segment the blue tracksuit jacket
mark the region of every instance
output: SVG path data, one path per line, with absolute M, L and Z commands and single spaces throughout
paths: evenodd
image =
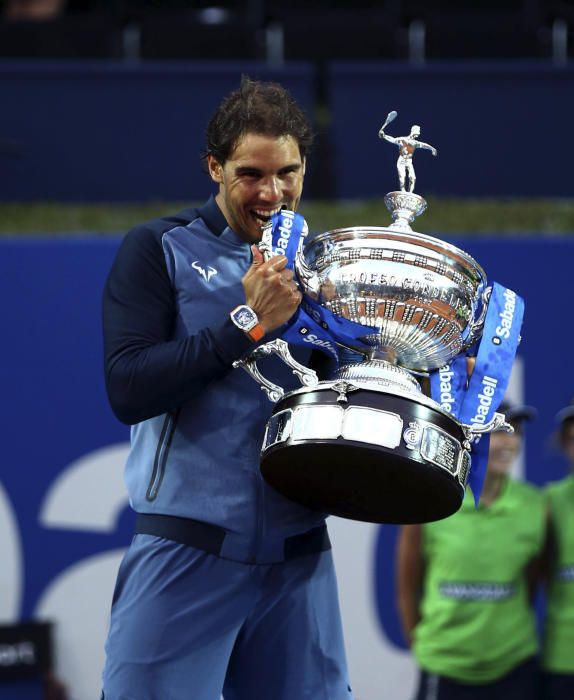
M 158 219 L 133 229 L 123 241 L 106 284 L 103 301 L 106 384 L 111 406 L 119 419 L 131 425 L 132 446 L 126 468 L 126 480 L 131 504 L 136 512 L 177 516 L 220 527 L 223 534 L 220 556 L 242 562 L 271 563 L 283 560 L 284 540 L 322 525 L 324 517 L 282 497 L 263 481 L 259 469 L 259 455 L 267 420 L 273 407 L 260 387 L 242 370 L 232 369 L 232 363 L 255 346 L 229 319 L 229 311 L 245 301 L 241 280 L 252 262 L 250 245 L 238 237 L 228 226 L 213 197 L 202 208 L 184 210 L 175 216 Z M 275 356 L 258 363 L 264 374 L 288 390 L 299 385 L 286 366 Z M 303 348 L 295 351 L 298 360 L 309 363 L 309 353 Z

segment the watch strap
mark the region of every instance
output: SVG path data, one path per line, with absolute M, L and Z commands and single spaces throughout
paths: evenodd
M 246 332 L 249 337 L 252 341 L 257 342 L 261 340 L 265 336 L 265 332 L 263 328 L 259 322 L 253 328 Z

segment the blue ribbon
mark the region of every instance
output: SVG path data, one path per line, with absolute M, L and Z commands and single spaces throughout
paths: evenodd
M 447 365 L 431 374 L 431 397 L 462 423 L 475 426 L 486 424 L 492 419 L 502 400 L 506 391 L 520 339 L 520 333 L 524 312 L 524 300 L 513 291 L 497 283 L 493 283 L 480 342 L 477 349 L 476 363 L 467 386 L 466 358 L 460 355 Z M 484 435 L 472 447 L 472 466 L 469 478 L 469 483 L 476 505 L 479 501 L 487 466 L 489 437 Z
M 305 220 L 303 216 L 293 211 L 287 210 L 281 210 L 279 213 L 272 216 L 272 249 L 273 255 L 285 255 L 287 258 L 287 267 L 292 269 L 295 257 L 300 245 L 308 234 L 308 228 Z
M 282 338 L 288 342 L 298 345 L 310 345 L 328 354 L 339 364 L 339 357 L 336 346 L 332 339 L 322 326 L 317 323 L 301 306 L 298 311 L 282 333 Z

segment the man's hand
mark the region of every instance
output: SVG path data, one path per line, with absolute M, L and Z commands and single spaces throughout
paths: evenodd
M 301 301 L 302 295 L 293 279 L 293 271 L 286 268 L 287 258 L 282 255 L 275 256 L 266 261 L 257 246 L 253 244 L 251 248 L 253 255 L 253 263 L 243 278 L 242 283 L 245 294 L 246 304 L 254 310 L 265 333 L 273 331 L 289 320 L 295 312 Z

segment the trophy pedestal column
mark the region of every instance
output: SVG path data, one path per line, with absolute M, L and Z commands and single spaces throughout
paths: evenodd
M 397 391 L 402 394 L 412 394 L 414 398 L 420 396 L 422 391 L 418 382 L 408 371 L 386 360 L 373 358 L 364 362 L 344 365 L 336 371 L 333 381 L 341 381 L 365 383 L 373 385 L 391 393 Z
M 400 191 L 394 191 L 387 194 L 384 199 L 385 204 L 393 219 L 393 223 L 387 228 L 408 232 L 412 231 L 410 224 L 414 221 L 414 219 L 424 213 L 427 207 L 427 203 L 424 198 L 412 192 Z

